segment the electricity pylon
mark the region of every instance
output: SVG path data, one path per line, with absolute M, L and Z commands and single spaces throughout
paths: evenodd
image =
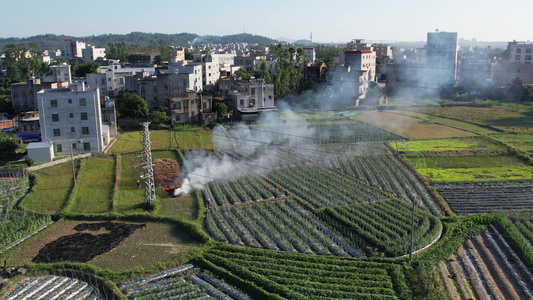
M 148 208 L 152 208 L 156 201 L 155 194 L 155 188 L 152 159 L 151 150 L 151 146 L 150 133 L 149 128 L 150 122 L 144 122 L 140 124 L 144 127 L 143 128 L 142 135 L 143 139 L 142 143 L 143 147 L 142 153 L 143 163 L 133 166 L 136 168 L 141 166 L 141 173 L 140 177 L 144 183 L 145 195 L 145 206 Z

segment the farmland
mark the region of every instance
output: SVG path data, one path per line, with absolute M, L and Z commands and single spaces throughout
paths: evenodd
M 174 198 L 162 191 L 163 185 L 156 186 L 157 201 L 153 211 L 144 208 L 144 189 L 136 186 L 141 171 L 133 166 L 139 163 L 140 136 L 139 132 L 124 132 L 107 154 L 75 161 L 76 184 L 69 163 L 32 171 L 30 177 L 9 183 L 21 187 L 35 184 L 30 194 L 14 207 L 24 190 L 7 188 L 11 193 L 4 202 L 0 234 L 5 245 L 50 222 L 52 213 L 57 221 L 12 249 L 0 254 L 9 267 L 28 266 L 29 278 L 46 278 L 57 272 L 88 272 L 106 282 L 88 284 L 122 299 L 198 298 L 255 299 L 416 299 L 426 298 L 451 299 L 485 298 L 516 299 L 531 298 L 533 285 L 529 269 L 533 268 L 532 221 L 528 210 L 533 210 L 532 164 L 520 153 L 530 151 L 528 130 L 514 130 L 508 126 L 497 126 L 488 116 L 463 121 L 450 114 L 433 114 L 426 108 L 418 110 L 370 111 L 360 110 L 349 118 L 316 116 L 306 121 L 284 118 L 280 123 L 228 125 L 211 130 L 195 126 L 178 126 L 172 130 L 154 130 L 151 135 L 153 159 L 168 158 L 180 163 L 181 176 L 191 182 L 192 191 Z M 65 294 L 78 283 L 58 276 L 38 290 L 50 295 Z M 19 281 L 7 281 L 4 289 L 0 280 L 0 298 L 26 287 L 23 276 Z M 412 214 L 413 210 L 413 260 L 409 261 Z

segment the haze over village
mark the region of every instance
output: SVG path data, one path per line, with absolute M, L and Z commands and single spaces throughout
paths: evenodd
M 186 7 L 173 1 L 113 3 L 96 0 L 64 13 L 49 4 L 32 1 L 22 19 L 18 3 L 4 3 L 0 32 L 0 299 L 499 299 L 533 299 L 533 48 L 527 2 L 511 0 L 512 13 L 498 3 L 474 0 L 442 6 L 428 3 L 386 1 L 378 5 L 342 0 L 331 3 L 274 0 L 265 5 L 201 0 Z M 502 29 L 504 23 L 517 30 Z

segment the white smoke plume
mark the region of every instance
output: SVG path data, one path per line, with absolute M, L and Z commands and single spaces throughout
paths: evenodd
M 312 138 L 314 134 L 314 128 L 309 126 L 305 120 L 298 118 L 286 105 L 280 104 L 280 108 L 287 119 L 281 125 L 279 119 L 273 116 L 267 116 L 260 119 L 257 123 L 250 126 L 244 123 L 237 124 L 229 128 L 218 125 L 213 131 L 213 140 L 218 149 L 238 150 L 246 154 L 243 160 L 238 161 L 226 155 L 219 157 L 212 155 L 208 155 L 204 152 L 194 152 L 186 158 L 184 169 L 188 172 L 180 188 L 174 191 L 175 196 L 186 194 L 195 189 L 202 189 L 208 182 L 216 180 L 232 180 L 248 174 L 247 167 L 259 172 L 265 171 L 277 165 L 278 161 L 285 157 L 279 157 L 279 152 L 270 150 L 265 147 L 278 146 L 286 146 L 299 144 L 306 139 Z

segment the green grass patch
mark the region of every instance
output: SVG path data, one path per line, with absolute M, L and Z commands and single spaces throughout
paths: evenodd
M 115 160 L 111 157 L 106 158 L 92 158 L 84 160 L 84 165 L 78 177 L 76 192 L 74 199 L 74 203 L 71 210 L 76 213 L 101 213 L 110 211 L 112 208 L 112 200 L 114 188 L 115 174 Z
M 472 151 L 495 150 L 503 150 L 502 146 L 486 138 L 480 137 L 472 137 L 468 138 L 439 139 L 412 141 L 397 142 L 399 152 L 400 151 L 426 152 L 449 151 Z
M 161 216 L 166 217 L 178 218 L 190 221 L 194 221 L 197 215 L 197 208 L 194 200 L 191 195 L 186 195 L 178 197 L 172 197 L 165 194 L 158 197 L 158 207 L 157 214 Z
M 477 155 L 475 156 L 405 156 L 405 158 L 424 177 L 434 182 L 454 182 L 465 181 L 469 182 L 484 181 L 524 180 L 533 179 L 533 167 L 526 164 L 520 159 L 511 155 Z
M 516 148 L 526 152 L 533 153 L 533 134 L 516 134 L 512 133 L 510 134 L 502 134 L 492 135 L 491 137 L 508 145 L 514 148 Z
M 195 130 L 171 131 L 172 136 L 171 141 L 171 148 L 190 149 L 215 149 L 216 147 L 213 142 L 212 137 L 212 131 L 208 130 L 199 129 Z
M 398 135 L 411 139 L 431 139 L 440 138 L 463 137 L 468 137 L 476 134 L 473 133 L 443 125 L 431 123 L 418 118 L 391 113 L 376 111 L 371 111 L 352 117 L 352 119 L 368 123 L 375 126 Z
M 36 177 L 36 185 L 30 195 L 23 201 L 21 205 L 23 209 L 42 213 L 58 213 L 66 204 L 73 186 L 73 176 L 71 163 L 64 163 L 58 165 L 49 167 L 33 172 Z
M 139 178 L 140 172 L 140 168 L 133 168 L 133 165 L 138 164 L 142 162 L 142 158 L 137 156 L 139 154 L 128 154 L 121 156 L 121 173 L 119 185 L 118 196 L 116 202 L 116 210 L 119 212 L 138 212 L 143 211 L 144 199 L 145 201 L 144 191 L 143 187 L 138 188 L 136 183 Z
M 108 152 L 114 154 L 131 152 L 138 151 L 142 149 L 142 139 L 141 135 L 139 131 L 133 131 L 131 132 L 125 132 L 121 133 L 118 139 L 109 150 Z

